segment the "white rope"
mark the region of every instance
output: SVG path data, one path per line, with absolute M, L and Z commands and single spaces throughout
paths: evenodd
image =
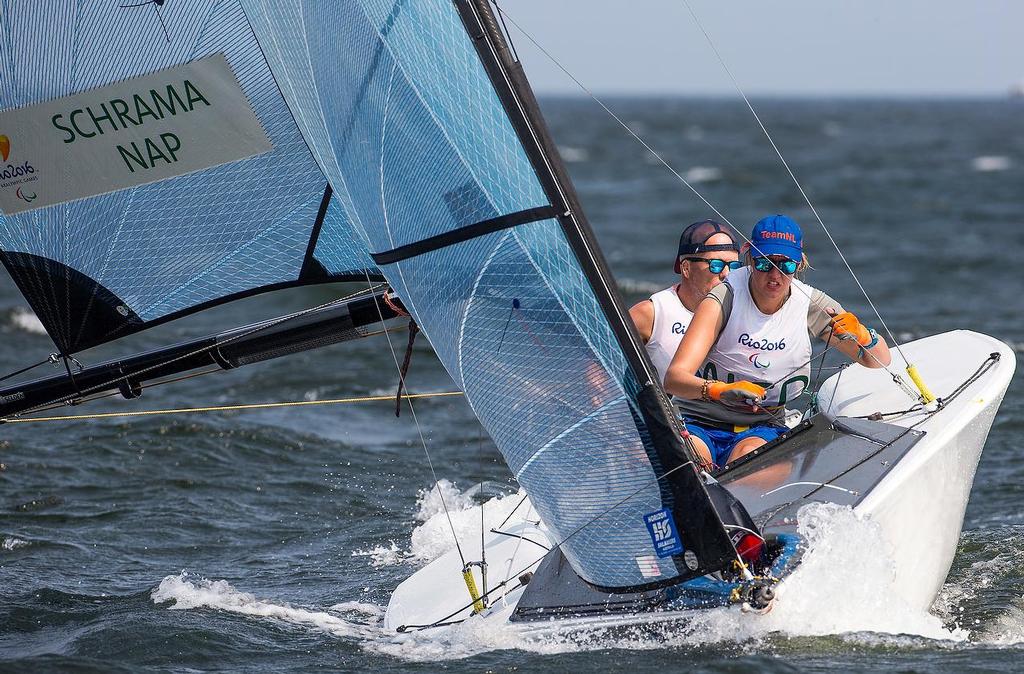
M 682 0 L 697 26 L 701 31 L 716 57 L 767 139 L 796 187 L 829 240 L 832 244 L 888 336 L 895 349 L 899 352 L 906 364 L 910 364 L 898 343 L 862 284 L 835 240 L 772 136 L 767 129 L 719 51 L 715 43 L 687 0 Z

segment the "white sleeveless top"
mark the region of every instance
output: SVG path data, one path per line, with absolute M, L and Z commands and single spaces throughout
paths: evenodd
M 694 315 L 683 305 L 677 294 L 678 285 L 674 285 L 651 295 L 650 299 L 654 306 L 654 318 L 651 335 L 645 346 L 648 353 L 663 383 L 668 369 L 686 329 Z
M 812 347 L 808 330 L 808 321 L 811 293 L 819 292 L 796 279 L 792 280 L 793 289 L 780 310 L 770 315 L 763 314 L 752 300 L 749 287 L 750 266 L 731 273 L 727 280 L 733 295 L 731 312 L 723 329 L 709 356 L 711 371 L 705 366 L 703 377 L 729 382 L 747 380 L 763 385 L 785 378 L 767 392 L 765 406 L 777 406 L 795 402 L 809 384 Z

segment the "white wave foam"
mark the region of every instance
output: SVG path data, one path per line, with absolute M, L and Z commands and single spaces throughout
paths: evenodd
M 971 161 L 971 168 L 977 172 L 991 172 L 1004 171 L 1010 169 L 1012 165 L 1011 159 L 1006 156 L 992 155 L 994 156 L 982 156 L 974 157 Z
M 11 324 L 16 328 L 32 334 L 46 334 L 45 328 L 37 316 L 30 309 L 22 307 L 12 309 L 9 315 Z
M 832 137 L 836 137 L 840 136 L 844 133 L 844 129 L 840 123 L 833 121 L 826 121 L 822 126 L 822 132 L 825 136 Z
M 734 608 L 696 611 L 685 619 L 610 630 L 581 629 L 554 631 L 548 626 L 512 624 L 498 620 L 474 618 L 455 626 L 390 637 L 367 645 L 369 649 L 408 660 L 425 661 L 468 657 L 488 651 L 514 648 L 544 654 L 600 649 L 659 649 L 675 647 L 701 647 L 719 643 L 734 644 L 741 649 L 757 649 L 780 636 L 784 638 L 841 635 L 844 641 L 871 646 L 909 647 L 920 644 L 923 636 L 931 644 L 954 644 L 967 639 L 967 631 L 946 629 L 938 616 L 907 606 L 897 597 L 892 564 L 878 526 L 858 516 L 849 508 L 828 504 L 812 504 L 799 511 L 799 531 L 809 545 L 802 564 L 780 588 L 775 610 L 766 615 L 745 614 Z M 1024 637 L 1024 612 L 1022 608 L 1017 633 Z
M 390 541 L 387 545 L 378 545 L 366 550 L 357 549 L 351 553 L 353 557 L 371 557 L 371 566 L 379 568 L 380 567 L 391 566 L 399 564 L 408 558 L 411 555 L 406 551 L 400 548 L 394 541 Z
M 381 618 L 384 614 L 384 609 L 376 605 L 353 601 L 349 601 L 332 605 L 329 610 L 342 613 L 348 613 L 361 614 L 373 618 Z
M 1024 643 L 1024 598 L 1017 598 L 1008 606 L 1006 611 L 998 616 L 993 623 L 982 630 L 978 636 L 978 641 L 983 643 L 1001 646 L 1012 646 Z
M 29 542 L 12 536 L 0 538 L 0 550 L 11 551 L 21 548 L 27 547 L 31 544 Z
M 410 541 L 410 555 L 420 561 L 432 561 L 456 546 L 452 534 L 452 528 L 464 549 L 479 551 L 481 523 L 481 506 L 476 505 L 475 498 L 480 492 L 480 484 L 462 492 L 449 480 L 441 479 L 433 489 L 421 491 L 416 519 L 423 522 L 412 531 Z M 483 505 L 483 526 L 488 530 L 501 524 L 526 494 L 520 492 L 511 494 L 501 494 L 486 501 Z M 447 516 L 441 501 L 442 495 L 448 510 Z
M 364 549 L 352 551 L 352 557 L 369 557 L 371 566 L 378 568 L 397 565 L 408 562 L 424 563 L 434 560 L 455 547 L 455 540 L 452 535 L 453 527 L 463 549 L 478 550 L 481 524 L 481 507 L 477 502 L 482 490 L 484 494 L 496 492 L 508 486 L 495 483 L 476 484 L 464 492 L 448 479 L 441 479 L 433 488 L 419 490 L 415 520 L 421 523 L 411 531 L 409 548 L 405 549 L 393 540 Z M 525 495 L 521 492 L 517 494 L 500 493 L 483 503 L 484 526 L 489 529 L 500 525 Z
M 723 174 L 720 168 L 712 167 L 694 166 L 687 170 L 684 177 L 690 184 L 716 181 L 721 179 Z
M 170 608 L 179 610 L 201 608 L 210 608 L 258 618 L 269 618 L 298 625 L 307 626 L 338 636 L 370 637 L 378 631 L 373 626 L 350 621 L 323 611 L 305 609 L 258 599 L 252 594 L 239 591 L 223 580 L 212 581 L 200 578 L 192 580 L 185 571 L 180 574 L 165 577 L 151 595 L 154 603 L 175 602 Z M 348 611 L 370 615 L 376 619 L 379 613 L 365 609 L 365 605 L 354 603 L 334 605 Z
M 621 292 L 631 294 L 650 295 L 667 287 L 670 283 L 661 284 L 626 278 L 618 280 L 618 285 Z
M 918 635 L 931 639 L 963 641 L 968 634 L 961 630 L 947 630 L 938 616 L 908 606 L 898 595 L 893 565 L 879 527 L 855 514 L 852 509 L 831 504 L 813 504 L 803 507 L 798 515 L 800 534 L 807 540 L 808 552 L 802 564 L 780 588 L 776 609 L 763 618 L 766 626 L 794 635 L 811 636 L 857 632 Z
M 559 146 L 558 149 L 563 160 L 568 163 L 577 163 L 586 162 L 589 158 L 589 153 L 585 148 L 581 148 L 566 146 Z

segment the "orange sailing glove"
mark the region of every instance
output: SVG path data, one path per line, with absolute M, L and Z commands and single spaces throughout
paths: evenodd
M 835 335 L 841 339 L 855 339 L 860 346 L 866 346 L 872 342 L 872 337 L 868 330 L 858 319 L 852 312 L 844 312 L 835 316 L 832 320 L 832 324 Z
M 710 382 L 707 387 L 707 396 L 713 400 L 729 404 L 740 404 L 748 406 L 754 406 L 762 402 L 766 394 L 766 389 L 749 381 L 742 380 L 732 383 L 726 383 L 718 381 Z

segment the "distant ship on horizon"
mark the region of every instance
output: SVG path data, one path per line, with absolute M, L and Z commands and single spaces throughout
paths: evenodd
M 1020 80 L 1010 86 L 1008 94 L 1010 98 L 1024 98 L 1024 80 Z

